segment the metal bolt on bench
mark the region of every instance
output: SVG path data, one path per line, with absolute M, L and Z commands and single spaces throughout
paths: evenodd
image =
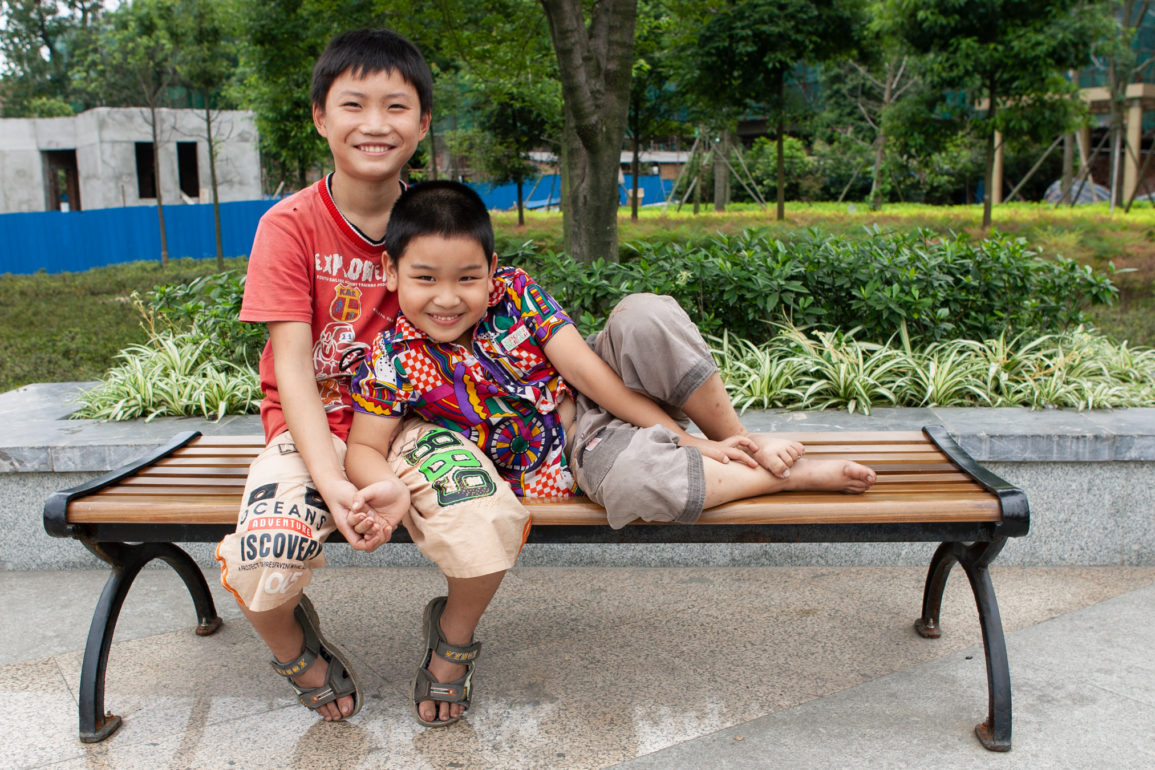
M 601 508 L 583 498 L 526 501 L 534 521 L 529 543 L 940 542 L 929 567 L 917 632 L 927 638 L 939 637 L 942 596 L 950 571 L 957 562 L 966 572 L 977 604 L 984 646 L 988 686 L 988 714 L 975 730 L 980 742 L 991 751 L 1011 749 L 1011 693 L 1009 667 L 1001 619 L 988 568 L 1010 537 L 1024 536 L 1029 530 L 1029 509 L 1025 494 L 980 466 L 939 426 L 916 431 L 833 432 L 785 434 L 806 444 L 808 456 L 852 459 L 874 468 L 879 480 L 864 496 L 833 493 L 783 493 L 735 501 L 706 512 L 692 525 L 637 523 L 612 531 Z M 104 711 L 104 685 L 108 655 L 121 606 L 139 570 L 152 559 L 164 560 L 178 572 L 192 596 L 200 635 L 211 635 L 221 624 L 201 569 L 176 543 L 216 542 L 234 529 L 249 463 L 263 447 L 262 436 L 212 437 L 183 433 L 141 460 L 81 485 L 52 494 L 44 506 L 44 527 L 51 536 L 75 538 L 113 568 L 94 613 L 82 665 L 79 702 L 79 731 L 82 742 L 103 741 L 119 727 L 121 719 Z M 396 533 L 392 542 L 410 542 L 403 528 Z M 343 542 L 338 532 L 328 542 Z

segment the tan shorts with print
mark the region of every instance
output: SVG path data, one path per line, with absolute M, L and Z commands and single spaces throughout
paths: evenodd
M 605 507 L 610 527 L 620 528 L 634 520 L 691 523 L 699 519 L 705 500 L 704 460 L 696 448 L 679 446 L 679 436 L 661 425 L 643 429 L 620 420 L 585 396 L 578 396 L 571 463 L 579 486 L 591 499 Z M 593 349 L 622 379 L 628 388 L 645 394 L 657 402 L 683 427 L 690 425 L 681 407 L 717 370 L 711 354 L 698 329 L 672 297 L 650 294 L 633 294 L 622 299 L 612 311 L 603 330 L 588 340 Z
M 416 546 L 450 578 L 471 578 L 506 570 L 512 567 L 530 529 L 529 514 L 478 447 L 456 433 L 410 418 L 401 424 L 388 456 L 394 471 L 411 492 L 411 507 L 402 522 Z M 316 490 L 288 432 L 277 436 L 251 464 L 236 531 L 222 539 L 215 556 L 221 563 L 221 583 L 250 611 L 270 610 L 300 593 L 310 583 L 312 569 L 324 566 L 324 541 L 336 528 L 326 504 Z M 344 462 L 346 443 L 332 437 L 339 461 Z

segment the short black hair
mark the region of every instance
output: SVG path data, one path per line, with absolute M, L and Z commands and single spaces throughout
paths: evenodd
M 464 237 L 473 239 L 481 246 L 487 259 L 494 253 L 494 235 L 489 213 L 481 197 L 470 187 L 456 181 L 440 180 L 413 185 L 403 192 L 393 206 L 384 239 L 384 248 L 395 265 L 412 239 L 434 234 L 446 238 Z
M 382 71 L 398 73 L 417 90 L 422 115 L 427 115 L 432 113 L 432 74 L 423 56 L 417 47 L 403 36 L 384 28 L 365 28 L 342 33 L 332 39 L 314 66 L 311 93 L 312 104 L 323 111 L 332 82 L 347 70 L 356 78 Z

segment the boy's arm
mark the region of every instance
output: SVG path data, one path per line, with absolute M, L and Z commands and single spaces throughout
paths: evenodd
M 355 514 L 375 512 L 382 529 L 383 542 L 388 541 L 410 505 L 409 490 L 396 475 L 387 459 L 389 448 L 401 418 L 379 416 L 362 412 L 355 412 L 348 442 L 345 467 L 349 478 L 360 490 L 355 497 L 353 508 Z
M 347 521 L 357 489 L 346 477 L 333 445 L 332 436 L 314 375 L 312 330 L 308 323 L 285 321 L 268 323 L 274 359 L 275 375 L 286 424 L 314 484 L 327 505 L 337 527 L 354 549 L 372 551 L 372 532 L 355 532 Z
M 567 324 L 557 330 L 543 347 L 547 357 L 566 382 L 618 418 L 642 428 L 660 424 L 679 436 L 679 444 L 698 448 L 705 455 L 723 463 L 733 459 L 755 468 L 758 464 L 749 453 L 758 450 L 758 445 L 746 436 L 734 436 L 717 442 L 690 435 L 664 410 L 649 398 L 628 388 L 612 368 L 591 350 L 574 326 Z

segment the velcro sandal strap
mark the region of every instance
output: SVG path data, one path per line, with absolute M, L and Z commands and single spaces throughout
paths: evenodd
M 462 646 L 451 645 L 439 639 L 433 651 L 437 656 L 449 662 L 462 665 L 469 665 L 479 656 L 482 642 L 474 642 L 470 645 Z
M 294 677 L 306 671 L 315 661 L 318 655 L 313 651 L 306 648 L 296 659 L 284 663 L 280 662 L 275 659 L 271 661 L 271 665 L 274 671 L 283 677 Z
M 426 669 L 418 669 L 414 682 L 414 699 L 415 703 L 431 700 L 445 702 L 462 704 L 468 708 L 471 701 L 471 683 L 472 671 L 454 681 L 446 683 L 437 682 Z

